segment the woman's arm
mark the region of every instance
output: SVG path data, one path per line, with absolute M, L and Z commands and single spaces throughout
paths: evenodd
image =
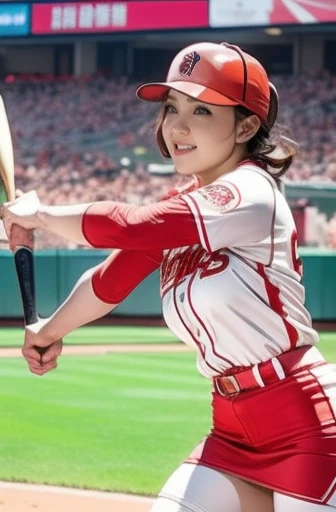
M 160 266 L 163 251 L 148 252 L 122 251 L 116 250 L 101 264 L 85 272 L 78 281 L 67 298 L 51 317 L 26 328 L 27 332 L 31 333 L 32 343 L 39 347 L 45 347 L 62 338 L 75 329 L 105 315 L 115 308 L 151 273 Z
M 101 248 L 117 248 L 131 250 L 141 250 L 166 249 L 199 243 L 199 237 L 196 223 L 194 217 L 185 201 L 179 196 L 150 205 L 144 206 L 136 206 L 110 201 L 103 201 L 90 204 L 59 206 L 32 205 L 32 200 L 19 199 L 14 203 L 4 205 L 4 220 L 8 227 L 15 223 L 27 228 L 41 228 L 81 244 Z
M 101 248 L 113 247 L 126 249 L 141 250 L 168 249 L 198 244 L 200 240 L 195 219 L 189 207 L 181 197 L 178 196 L 146 206 L 136 206 L 113 202 L 104 201 L 94 203 L 88 207 L 82 218 L 82 232 L 87 241 L 94 247 Z

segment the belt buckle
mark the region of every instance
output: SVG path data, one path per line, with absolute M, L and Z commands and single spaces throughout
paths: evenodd
M 239 386 L 238 382 L 235 376 L 234 375 L 230 375 L 228 376 L 221 376 L 216 379 L 215 379 L 217 391 L 220 395 L 226 397 L 226 396 L 230 396 L 237 395 L 241 390 Z M 234 389 L 234 391 L 223 391 L 221 385 L 221 383 L 225 390 L 225 388 L 224 379 L 228 380 L 232 385 Z

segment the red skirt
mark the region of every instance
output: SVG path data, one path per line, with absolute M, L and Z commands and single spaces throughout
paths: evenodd
M 260 388 L 239 393 L 234 396 L 223 396 L 215 389 L 213 393 L 213 430 L 192 453 L 186 462 L 199 464 L 216 469 L 281 493 L 293 496 L 302 500 L 336 506 L 336 365 L 324 363 L 317 366 L 311 365 L 273 384 Z

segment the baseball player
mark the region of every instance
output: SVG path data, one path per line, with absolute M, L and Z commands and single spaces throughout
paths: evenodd
M 326 362 L 316 347 L 318 337 L 304 304 L 301 263 L 297 253 L 297 234 L 291 212 L 281 191 L 280 176 L 287 170 L 295 155 L 295 147 L 285 138 L 275 145 L 269 137 L 277 116 L 278 95 L 261 64 L 238 47 L 224 43 L 198 43 L 184 49 L 173 59 L 166 82 L 143 84 L 136 93 L 141 100 L 162 102 L 162 108 L 157 127 L 157 141 L 162 154 L 172 159 L 178 173 L 190 176 L 190 185 L 158 203 L 147 206 L 136 206 L 110 201 L 60 206 L 42 206 L 36 196 L 22 197 L 4 207 L 4 217 L 8 232 L 13 221 L 28 229 L 41 228 L 90 247 L 115 249 L 104 263 L 84 273 L 67 299 L 51 317 L 26 328 L 23 353 L 32 372 L 41 375 L 56 367 L 63 337 L 72 330 L 111 311 L 150 273 L 160 267 L 163 310 L 167 325 L 182 340 L 196 349 L 198 371 L 213 382 L 213 428 L 165 484 L 151 512 L 321 512 L 336 509 L 336 366 Z M 35 347 L 49 347 L 41 360 Z

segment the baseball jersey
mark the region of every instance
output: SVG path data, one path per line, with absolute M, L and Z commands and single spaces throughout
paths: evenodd
M 301 283 L 301 262 L 297 254 L 297 233 L 290 209 L 284 197 L 268 173 L 251 163 L 246 163 L 234 171 L 223 176 L 210 185 L 198 189 L 183 196 L 193 214 L 198 228 L 201 244 L 182 248 L 165 251 L 161 272 L 161 288 L 165 321 L 169 327 L 180 339 L 197 348 L 199 371 L 206 376 L 213 376 L 235 366 L 248 366 L 268 359 L 297 346 L 316 343 L 318 339 L 316 331 L 312 329 L 310 316 L 304 306 L 304 289 Z
M 301 263 L 297 254 L 297 235 L 293 218 L 286 200 L 268 173 L 253 163 L 247 161 L 209 185 L 186 191 L 170 200 L 140 208 L 111 202 L 96 203 L 89 208 L 83 219 L 83 232 L 90 244 L 96 247 L 113 247 L 123 249 L 126 253 L 120 255 L 118 276 L 112 269 L 106 273 L 111 279 L 104 279 L 104 273 L 97 271 L 93 279 L 96 296 L 115 304 L 115 296 L 121 301 L 125 295 L 118 293 L 118 287 L 129 292 L 149 273 L 160 266 L 163 313 L 168 326 L 182 341 L 196 348 L 198 369 L 205 376 L 212 377 L 235 366 L 250 366 L 298 346 L 317 343 L 318 336 L 311 324 L 311 318 L 304 306 L 304 289 L 301 283 Z M 135 251 L 141 251 L 143 263 L 127 269 L 127 259 L 136 262 Z M 123 264 L 126 272 L 120 271 Z

